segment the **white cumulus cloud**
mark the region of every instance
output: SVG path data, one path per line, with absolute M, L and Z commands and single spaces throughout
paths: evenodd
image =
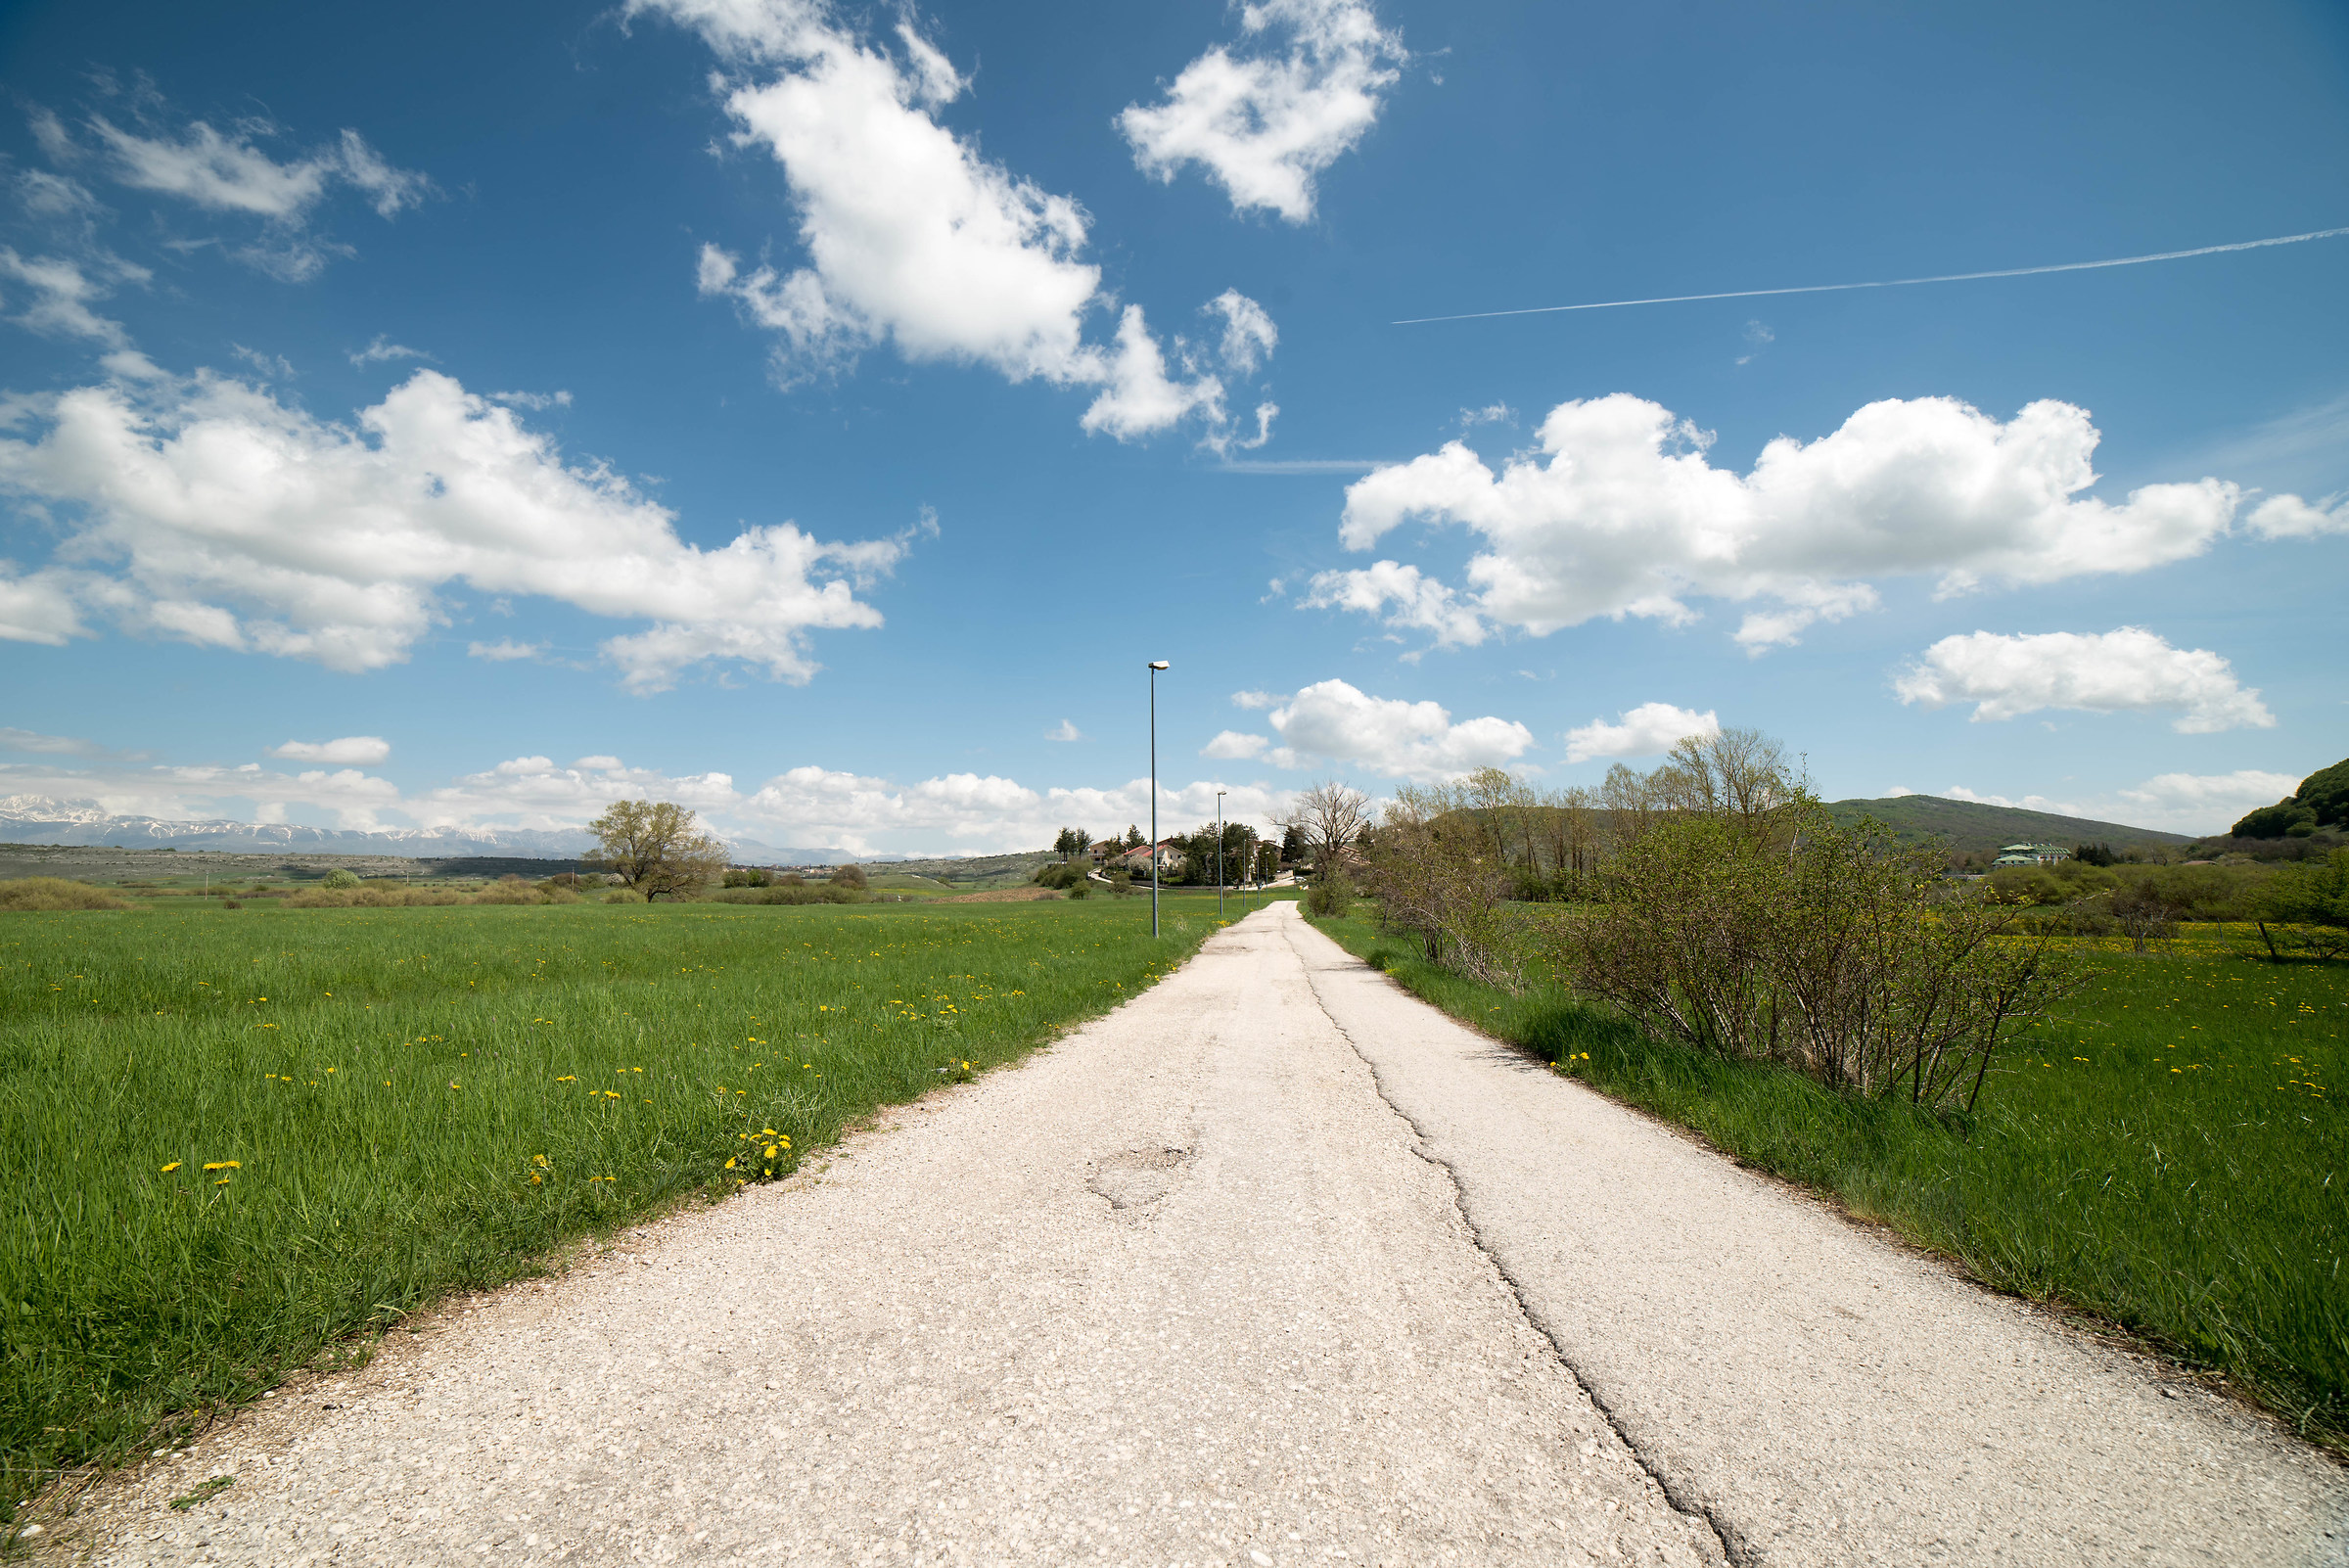
M 737 661 L 795 683 L 814 673 L 806 642 L 811 629 L 878 626 L 881 614 L 856 597 L 858 585 L 893 568 L 908 539 L 822 542 L 789 523 L 749 528 L 715 550 L 679 539 L 672 515 L 605 468 L 568 465 L 553 440 L 437 371 L 420 370 L 347 425 L 321 421 L 239 381 L 208 375 L 135 391 L 116 384 L 73 389 L 47 402 L 37 436 L 0 438 L 0 489 L 67 523 L 51 565 L 23 576 L 0 568 L 0 634 L 52 643 L 81 630 L 80 613 L 104 614 L 130 627 L 204 644 L 309 659 L 342 670 L 365 670 L 396 662 L 444 615 L 438 596 L 444 585 L 544 596 L 603 616 L 653 623 L 602 645 L 632 690 L 659 690 L 703 661 Z
M 1568 730 L 1566 761 L 1571 764 L 1597 758 L 1648 757 L 1667 752 L 1681 739 L 1715 734 L 1721 729 L 1716 711 L 1697 712 L 1662 702 L 1649 702 L 1624 713 L 1612 724 L 1600 718 Z
M 1064 717 L 1056 727 L 1045 732 L 1045 739 L 1056 742 L 1071 743 L 1084 739 L 1083 735 L 1072 721 Z
M 1295 224 L 1314 215 L 1316 177 L 1359 142 L 1374 122 L 1406 56 L 1398 32 L 1382 27 L 1365 0 L 1261 0 L 1241 7 L 1242 43 L 1238 52 L 1218 43 L 1184 68 L 1155 106 L 1129 105 L 1117 119 L 1141 170 L 1169 183 L 1185 164 L 1198 163 L 1225 190 L 1236 212 L 1267 209 Z
M 2221 479 L 2142 486 L 2119 503 L 2081 494 L 2096 481 L 2091 461 L 2099 438 L 2085 409 L 2053 400 L 2034 402 L 2004 423 L 1951 397 L 1871 402 L 1819 439 L 1773 438 L 1747 474 L 1710 461 L 1711 437 L 1652 401 L 1621 393 L 1558 405 L 1542 424 L 1538 452 L 1507 459 L 1497 472 L 1460 440 L 1350 485 L 1340 532 L 1345 547 L 1367 551 L 1405 521 L 1460 524 L 1480 540 L 1460 590 L 1394 561 L 1316 576 L 1305 602 L 1377 613 L 1446 643 L 1473 643 L 1495 624 L 1542 635 L 1596 618 L 1644 617 L 1683 624 L 1706 598 L 1757 604 L 1737 637 L 1752 652 L 1794 640 L 1808 626 L 1874 607 L 1874 579 L 1927 575 L 1947 596 L 1991 583 L 2044 583 L 2091 574 L 2140 572 L 2198 555 L 2232 529 L 2243 492 Z M 2276 497 L 2254 514 L 2255 532 L 2313 532 L 2296 497 Z
M 1454 722 L 1447 710 L 1435 702 L 1380 698 L 1366 694 L 1340 678 L 1307 686 L 1267 715 L 1281 744 L 1272 750 L 1245 749 L 1246 738 L 1227 731 L 1210 744 L 1208 755 L 1226 759 L 1259 754 L 1283 768 L 1308 768 L 1323 762 L 1358 765 L 1382 775 L 1423 780 L 1454 778 L 1482 767 L 1506 765 L 1533 746 L 1533 734 L 1524 724 L 1491 715 Z
M 889 342 L 908 360 L 986 364 L 1012 381 L 1099 389 L 1082 427 L 1128 440 L 1195 417 L 1213 438 L 1230 439 L 1224 383 L 1182 338 L 1162 345 L 1135 304 L 1119 309 L 1085 254 L 1089 220 L 1078 203 L 1010 172 L 934 117 L 969 84 L 908 23 L 896 30 L 901 56 L 850 30 L 823 4 L 787 0 L 630 0 L 629 14 L 658 13 L 696 29 L 738 74 L 720 82 L 738 146 L 762 148 L 779 162 L 798 212 L 806 264 L 787 272 L 706 243 L 697 259 L 697 285 L 704 295 L 731 299 L 752 321 L 779 335 L 778 371 L 786 382 L 847 362 L 871 346 Z M 1224 317 L 1230 363 L 1252 370 L 1270 346 L 1268 318 L 1246 298 L 1227 293 L 1211 305 Z M 1117 311 L 1110 345 L 1085 341 L 1086 316 L 1097 308 Z
M 1270 743 L 1264 735 L 1231 730 L 1220 731 L 1201 751 L 1199 755 L 1218 760 L 1239 760 L 1252 759 L 1263 755 Z
M 346 765 L 373 765 L 383 762 L 391 756 L 392 747 L 386 739 L 374 736 L 350 736 L 320 742 L 288 741 L 270 750 L 271 756 L 292 761 Z
M 1894 680 L 1902 702 L 1935 708 L 1958 702 L 1974 702 L 1973 721 L 2006 719 L 2047 709 L 2177 714 L 2172 726 L 2183 733 L 2207 733 L 2241 727 L 2272 727 L 2277 721 L 2254 688 L 2241 687 L 2227 658 L 2208 650 L 2177 649 L 2156 633 L 2135 626 L 2098 634 L 2062 633 L 2004 635 L 1983 631 L 1940 639 Z

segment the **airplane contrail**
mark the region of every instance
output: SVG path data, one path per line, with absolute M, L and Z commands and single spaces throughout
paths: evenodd
M 2319 231 L 2125 257 L 1893 280 L 1739 291 L 1464 313 L 1393 321 L 1391 325 L 1409 325 L 1657 304 L 1887 288 L 1926 284 L 1994 279 L 2142 264 L 2308 242 L 2349 235 L 2349 226 Z

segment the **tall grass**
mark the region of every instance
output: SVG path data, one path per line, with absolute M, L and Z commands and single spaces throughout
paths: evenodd
M 1145 906 L 1095 901 L 990 906 L 601 906 L 19 914 L 0 924 L 0 1511 L 62 1467 L 124 1452 L 171 1416 L 247 1399 L 352 1331 L 393 1322 L 442 1293 L 513 1278 L 563 1243 L 682 1196 L 778 1176 L 870 1110 L 1003 1061 L 1148 986 L 1215 928 L 1212 904 L 1169 909 L 1164 940 L 1153 943 Z
M 1787 1070 L 1713 1056 L 1648 1038 L 1551 987 L 1511 995 L 1428 964 L 1413 942 L 1382 936 L 1369 918 L 1316 923 L 1424 998 L 1498 1037 L 1518 1042 L 1610 1095 L 1697 1131 L 1736 1159 L 1832 1194 L 1852 1211 L 1955 1259 L 1991 1286 L 2099 1316 L 2230 1380 L 2316 1441 L 2349 1453 L 2349 1121 L 2335 1095 L 2349 1074 L 2349 965 L 2278 965 L 2234 955 L 2134 956 L 2101 948 L 2101 975 L 1996 1065 L 1972 1119 L 1949 1119 L 1837 1093 Z

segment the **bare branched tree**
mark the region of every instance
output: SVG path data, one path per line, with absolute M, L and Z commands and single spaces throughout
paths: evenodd
M 1326 879 L 1339 869 L 1346 855 L 1371 824 L 1369 798 L 1360 792 L 1334 780 L 1319 781 L 1299 795 L 1286 810 L 1273 813 L 1271 820 L 1285 830 L 1294 828 L 1300 835 L 1313 863 L 1315 877 Z

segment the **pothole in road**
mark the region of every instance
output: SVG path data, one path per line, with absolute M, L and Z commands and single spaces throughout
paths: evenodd
M 1146 1209 L 1168 1194 L 1183 1177 L 1197 1154 L 1195 1149 L 1167 1147 L 1125 1151 L 1093 1161 L 1094 1171 L 1087 1182 L 1088 1189 L 1109 1201 L 1114 1212 Z

